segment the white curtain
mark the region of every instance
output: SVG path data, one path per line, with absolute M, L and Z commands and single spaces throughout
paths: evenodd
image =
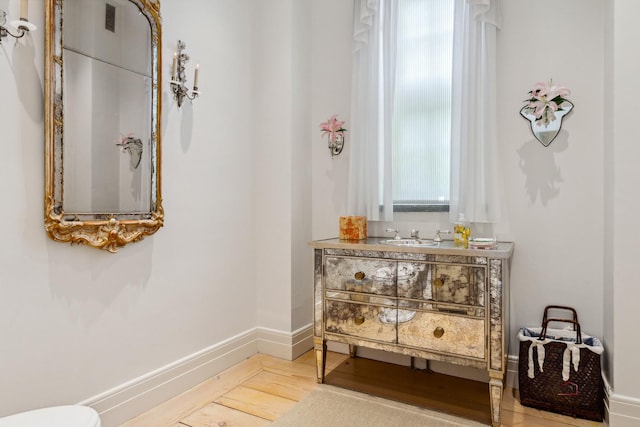
M 389 221 L 393 219 L 391 124 L 393 107 L 395 76 L 395 52 L 396 0 L 354 0 L 354 43 L 352 81 L 350 161 L 348 193 L 348 210 L 350 215 L 362 215 L 371 220 L 384 220 Z
M 450 221 L 455 222 L 461 212 L 467 221 L 479 223 L 495 223 L 500 221 L 502 212 L 497 145 L 496 68 L 496 33 L 500 26 L 501 20 L 499 0 L 456 0 L 455 11 L 453 72 L 451 178 L 450 207 Z

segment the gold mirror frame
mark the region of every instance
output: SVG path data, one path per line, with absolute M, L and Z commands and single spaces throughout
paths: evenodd
M 86 245 L 115 253 L 119 248 L 153 234 L 163 226 L 164 218 L 161 194 L 161 143 L 160 136 L 161 98 L 159 89 L 161 85 L 161 24 L 159 0 L 130 0 L 148 20 L 151 28 L 151 121 L 150 156 L 151 161 L 150 202 L 150 210 L 146 212 L 123 213 L 109 212 L 64 212 L 63 158 L 62 151 L 64 142 L 63 75 L 63 0 L 46 0 L 45 29 L 45 208 L 44 216 L 45 229 L 49 237 L 54 241 Z

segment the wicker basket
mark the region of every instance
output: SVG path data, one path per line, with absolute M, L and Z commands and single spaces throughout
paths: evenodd
M 589 420 L 602 421 L 604 413 L 604 392 L 601 371 L 601 355 L 603 351 L 602 345 L 598 339 L 582 333 L 574 309 L 561 306 L 548 306 L 545 310 L 541 328 L 522 328 L 518 336 L 520 341 L 519 362 L 519 385 L 520 401 L 522 405 Z M 548 318 L 549 309 L 560 309 L 573 311 L 573 319 Z M 573 324 L 573 330 L 547 328 L 550 322 L 565 322 Z

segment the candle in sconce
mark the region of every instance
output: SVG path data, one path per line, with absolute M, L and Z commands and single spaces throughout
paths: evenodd
M 174 53 L 173 59 L 172 70 L 172 80 L 176 81 L 177 79 L 177 53 Z
M 199 67 L 199 64 L 197 64 L 195 68 L 194 75 L 194 90 L 197 90 L 198 86 Z
M 28 0 L 21 0 L 20 14 L 20 18 L 23 20 L 28 21 Z

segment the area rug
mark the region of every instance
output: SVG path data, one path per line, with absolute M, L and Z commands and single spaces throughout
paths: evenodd
M 407 427 L 418 426 L 451 427 L 485 426 L 484 424 L 429 410 L 349 390 L 322 384 L 294 406 L 291 410 L 273 422 L 271 426 L 280 427 L 317 427 L 338 426 L 361 427 Z

